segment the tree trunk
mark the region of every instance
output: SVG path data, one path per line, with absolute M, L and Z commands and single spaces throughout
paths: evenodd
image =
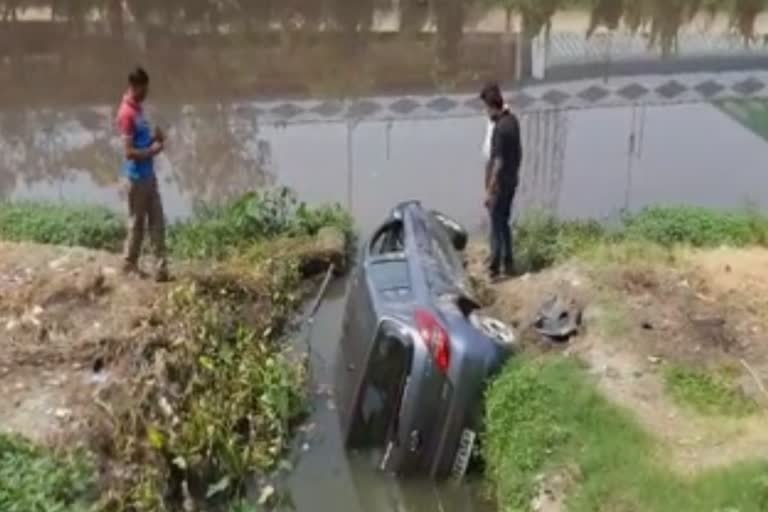
M 122 42 L 124 38 L 124 14 L 121 0 L 108 0 L 107 9 L 107 15 L 109 22 L 110 35 L 115 39 Z
M 435 13 L 436 18 L 437 42 L 437 76 L 455 76 L 458 67 L 460 52 L 460 45 L 463 35 L 463 29 L 465 18 L 465 8 L 462 0 L 446 0 L 443 4 Z

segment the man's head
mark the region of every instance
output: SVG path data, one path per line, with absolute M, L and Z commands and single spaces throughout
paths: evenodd
M 145 100 L 148 94 L 149 86 L 149 77 L 146 71 L 142 67 L 138 67 L 131 71 L 128 77 L 129 87 L 130 92 L 134 100 L 141 102 Z
M 504 99 L 498 84 L 494 83 L 488 83 L 483 88 L 481 92 L 480 97 L 484 104 L 490 118 L 493 119 L 497 118 L 504 110 Z

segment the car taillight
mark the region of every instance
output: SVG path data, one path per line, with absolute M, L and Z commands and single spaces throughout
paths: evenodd
M 450 339 L 448 333 L 431 312 L 424 310 L 417 310 L 415 314 L 415 319 L 418 331 L 421 337 L 426 344 L 437 366 L 442 373 L 446 373 L 450 365 Z

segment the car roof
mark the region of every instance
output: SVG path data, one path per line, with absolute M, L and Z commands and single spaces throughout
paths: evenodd
M 405 255 L 416 272 L 412 279 L 419 279 L 422 283 L 421 290 L 416 290 L 429 295 L 433 298 L 440 298 L 448 295 L 472 297 L 468 279 L 446 232 L 436 232 L 436 225 L 430 211 L 424 208 L 420 201 L 414 200 L 400 203 L 392 210 L 391 219 L 402 220 L 405 227 Z

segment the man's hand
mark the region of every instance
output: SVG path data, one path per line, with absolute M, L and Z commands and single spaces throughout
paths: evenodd
M 164 145 L 162 141 L 154 141 L 150 148 L 150 152 L 151 156 L 155 156 L 163 151 L 164 147 Z
M 154 133 L 154 141 L 159 142 L 164 145 L 166 139 L 165 134 L 161 128 L 157 127 L 156 126 Z
M 488 190 L 486 194 L 484 202 L 484 206 L 489 209 L 491 209 L 492 208 L 496 198 L 496 194 L 492 190 Z

